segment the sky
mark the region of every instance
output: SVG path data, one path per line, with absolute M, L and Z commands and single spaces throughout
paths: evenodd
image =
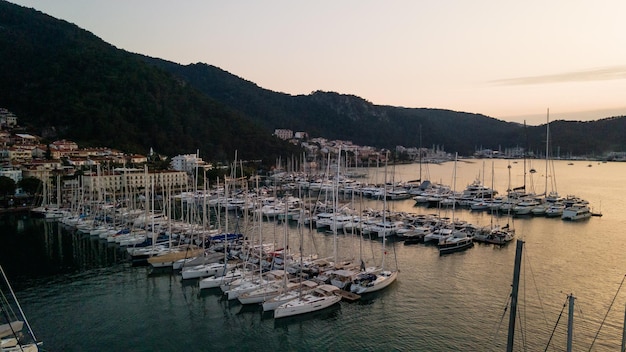
M 497 0 L 408 0 L 404 1 L 338 0 L 295 1 L 291 0 L 226 1 L 198 0 L 9 0 L 16 4 L 35 9 L 83 28 L 118 48 L 183 64 L 204 63 L 216 66 L 266 89 L 295 95 L 306 94 L 319 90 L 359 96 L 375 104 L 419 108 L 437 108 L 482 114 L 501 120 L 539 125 L 554 120 L 584 121 L 626 115 L 626 20 L 626 0 L 535 0 L 519 1 Z

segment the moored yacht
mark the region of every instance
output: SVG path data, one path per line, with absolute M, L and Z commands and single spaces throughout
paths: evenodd
M 561 202 L 555 202 L 551 204 L 550 204 L 546 210 L 545 212 L 545 216 L 548 217 L 561 217 L 565 208 L 565 205 Z
M 331 306 L 337 303 L 341 300 L 341 296 L 336 293 L 340 290 L 336 286 L 324 284 L 317 287 L 311 291 L 295 299 L 280 305 L 274 311 L 274 318 L 280 318 L 287 317 L 321 310 Z
M 588 205 L 583 203 L 577 203 L 563 209 L 561 219 L 566 220 L 575 221 L 590 218 L 592 214 Z
M 374 292 L 382 289 L 388 286 L 396 280 L 399 271 L 382 270 L 378 271 L 371 271 L 367 270 L 359 274 L 354 280 L 351 285 L 350 291 L 360 295 L 366 293 Z
M 266 300 L 262 303 L 263 311 L 268 311 L 275 310 L 279 306 L 293 300 L 305 295 L 319 285 L 316 281 L 306 280 L 301 283 L 299 287 L 295 289 L 287 290 L 278 295 Z

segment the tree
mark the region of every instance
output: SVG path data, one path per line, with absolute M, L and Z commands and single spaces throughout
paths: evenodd
M 0 195 L 4 197 L 13 195 L 15 194 L 16 184 L 14 180 L 8 177 L 4 176 L 0 176 Z
M 34 195 L 39 191 L 42 189 L 42 181 L 35 177 L 27 177 L 20 180 L 17 185 L 26 193 L 30 195 Z
M 47 160 L 52 160 L 52 154 L 51 149 L 49 144 L 48 144 L 46 149 L 45 158 Z

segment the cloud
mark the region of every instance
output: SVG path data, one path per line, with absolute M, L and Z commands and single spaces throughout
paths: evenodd
M 504 79 L 491 81 L 490 83 L 498 85 L 526 85 L 551 83 L 574 82 L 581 82 L 596 81 L 611 80 L 626 79 L 626 66 L 615 66 L 613 67 L 609 67 L 586 70 L 539 76 L 532 76 Z

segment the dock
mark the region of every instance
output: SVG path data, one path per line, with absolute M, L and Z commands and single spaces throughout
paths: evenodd
M 12 207 L 1 207 L 0 210 L 0 214 L 9 213 L 13 213 L 26 212 L 30 211 L 33 207 L 31 206 L 16 206 Z
M 358 300 L 362 297 L 359 295 L 348 291 L 342 290 L 338 290 L 337 293 L 339 295 L 342 297 L 342 300 L 353 302 Z

